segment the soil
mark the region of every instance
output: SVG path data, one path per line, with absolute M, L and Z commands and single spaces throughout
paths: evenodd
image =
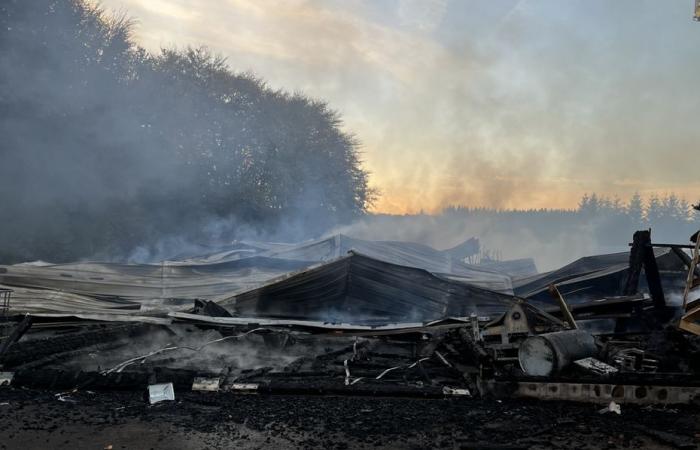
M 187 392 L 176 392 L 176 400 L 150 405 L 144 401 L 142 393 L 130 391 L 93 392 L 85 391 L 61 395 L 55 391 L 8 388 L 0 388 L 0 448 L 5 449 L 115 449 L 314 448 L 344 449 L 353 448 L 421 449 L 428 448 L 502 449 L 700 448 L 700 407 L 646 407 L 622 405 L 622 414 L 600 414 L 601 405 L 512 400 L 499 402 L 465 397 L 440 399 L 380 398 L 349 396 L 306 396 Z

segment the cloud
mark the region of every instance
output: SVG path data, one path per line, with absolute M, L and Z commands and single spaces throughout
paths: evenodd
M 441 23 L 446 11 L 448 2 L 445 0 L 400 0 L 398 8 L 398 15 L 402 25 L 412 27 L 420 31 L 434 31 Z
M 694 167 L 687 160 L 700 139 L 700 103 L 696 101 L 700 25 L 691 21 L 692 9 L 683 2 L 581 0 L 566 2 L 551 0 L 450 0 L 323 1 L 301 0 L 200 0 L 154 3 L 143 0 L 105 0 L 106 7 L 126 10 L 140 21 L 136 37 L 150 50 L 169 45 L 205 44 L 227 57 L 233 69 L 254 71 L 275 87 L 304 92 L 325 99 L 343 114 L 347 127 L 359 136 L 373 183 L 383 192 L 376 209 L 389 212 L 434 211 L 453 203 L 510 207 L 573 207 L 582 193 L 594 191 L 625 197 L 635 191 L 675 191 L 691 196 L 697 189 Z

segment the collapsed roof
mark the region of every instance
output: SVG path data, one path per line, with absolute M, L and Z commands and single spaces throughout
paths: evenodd
M 512 297 L 435 275 L 425 270 L 388 263 L 353 252 L 348 255 L 273 281 L 259 288 L 220 301 L 219 305 L 227 309 L 235 316 L 251 316 L 279 317 L 357 323 L 372 321 L 396 321 L 423 322 L 451 316 L 486 315 L 503 311 Z
M 66 264 L 28 263 L 0 267 L 0 284 L 14 289 L 10 306 L 10 314 L 68 315 L 128 321 L 145 315 L 166 319 L 169 312 L 190 310 L 195 299 L 218 303 L 233 315 L 295 319 L 384 323 L 427 321 L 473 313 L 483 316 L 501 312 L 513 293 L 540 306 L 555 304 L 547 291 L 548 284 L 556 283 L 568 302 L 575 303 L 620 294 L 628 273 L 629 253 L 620 253 L 582 258 L 557 270 L 532 276 L 529 259 L 475 266 L 454 258 L 450 251 L 439 251 L 420 244 L 388 241 L 376 242 L 336 235 L 323 239 L 294 245 L 271 243 L 235 243 L 221 252 L 152 264 L 127 264 L 90 262 Z M 655 254 L 661 272 L 683 273 L 684 263 L 674 253 L 658 248 Z M 508 271 L 531 274 L 525 277 L 511 276 Z
M 11 313 L 110 313 L 119 314 L 149 311 L 167 311 L 190 306 L 195 298 L 217 302 L 267 285 L 282 276 L 317 265 L 335 261 L 353 251 L 360 253 L 366 258 L 386 263 L 383 267 L 399 266 L 420 269 L 452 282 L 475 286 L 512 295 L 511 277 L 495 268 L 485 268 L 466 264 L 443 252 L 418 244 L 402 242 L 373 242 L 337 235 L 328 238 L 296 245 L 268 243 L 236 243 L 223 251 L 202 256 L 151 264 L 127 264 L 100 262 L 84 262 L 64 264 L 52 264 L 39 262 L 0 266 L 0 284 L 14 288 Z
M 237 249 L 185 260 L 189 263 L 199 263 L 204 261 L 208 263 L 229 261 L 249 257 L 251 249 L 259 249 L 257 256 L 285 260 L 321 262 L 334 260 L 347 254 L 352 251 L 377 260 L 398 265 L 424 269 L 432 273 L 446 275 L 474 285 L 500 292 L 512 293 L 511 273 L 507 270 L 512 269 L 520 274 L 531 275 L 537 272 L 532 259 L 520 260 L 516 263 L 499 262 L 492 265 L 469 265 L 456 255 L 462 255 L 466 250 L 456 254 L 454 249 L 439 251 L 425 245 L 411 242 L 389 241 L 371 241 L 354 238 L 342 234 L 338 234 L 322 239 L 293 245 L 252 242 L 246 243 L 244 251 Z M 462 246 L 473 241 L 468 239 Z
M 568 302 L 574 304 L 597 298 L 622 295 L 622 291 L 629 272 L 629 251 L 611 254 L 599 255 L 584 257 L 553 271 L 521 278 L 517 278 L 513 280 L 514 293 L 519 297 L 526 298 L 537 303 L 553 303 L 548 291 L 548 285 L 556 284 Z M 682 260 L 668 248 L 655 248 L 654 253 L 659 269 L 663 272 L 673 272 L 681 275 L 681 280 L 687 269 Z M 670 283 L 675 282 L 671 277 L 665 280 Z M 675 286 L 667 286 L 670 290 Z

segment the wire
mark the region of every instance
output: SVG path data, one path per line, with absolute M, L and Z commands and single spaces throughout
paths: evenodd
M 126 367 L 139 361 L 143 362 L 148 358 L 163 353 L 180 349 L 193 351 L 197 352 L 209 345 L 231 339 L 236 339 L 247 336 L 247 335 L 257 331 L 269 330 L 265 328 L 256 328 L 239 335 L 225 337 L 210 341 L 207 342 L 198 347 L 180 346 L 171 346 L 162 348 L 151 352 L 147 354 L 129 359 L 118 364 L 110 369 L 105 370 L 101 372 L 102 375 L 106 375 L 115 372 L 119 373 Z
M 408 369 L 410 369 L 414 367 L 421 362 L 422 362 L 431 358 L 432 357 L 426 357 L 421 359 L 420 359 L 412 364 L 407 366 L 403 365 L 402 366 L 398 366 L 387 369 L 380 374 L 375 379 L 379 380 L 380 379 L 385 375 L 390 372 L 394 370 L 403 368 Z

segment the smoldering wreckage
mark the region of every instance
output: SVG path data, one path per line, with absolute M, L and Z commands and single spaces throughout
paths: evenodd
M 1 309 L 0 378 L 4 390 L 50 389 L 64 400 L 82 391 L 103 392 L 122 390 L 144 392 L 145 404 L 171 400 L 188 391 L 206 391 L 218 395 L 301 395 L 458 398 L 465 402 L 487 399 L 516 402 L 523 398 L 596 404 L 601 413 L 624 414 L 627 407 L 696 407 L 700 401 L 700 272 L 697 234 L 686 244 L 652 243 L 650 231 L 635 232 L 629 252 L 586 257 L 551 272 L 538 273 L 531 259 L 473 264 L 465 263 L 478 245 L 473 239 L 445 252 L 414 243 L 365 241 L 341 235 L 296 245 L 240 241 L 214 254 L 139 265 L 100 263 L 47 264 L 39 262 L 0 266 L 0 305 Z M 699 434 L 686 436 L 656 431 L 665 443 L 695 447 Z

